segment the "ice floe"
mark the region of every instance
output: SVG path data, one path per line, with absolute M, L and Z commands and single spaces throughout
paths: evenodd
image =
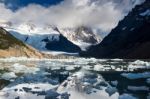
M 40 68 L 32 67 L 28 67 L 24 65 L 18 64 L 20 63 L 16 63 L 14 64 L 10 67 L 10 71 L 12 71 L 16 73 L 34 73 L 40 70 L 38 69 Z
M 2 79 L 9 80 L 17 78 L 17 77 L 14 72 L 7 72 L 3 74 L 2 75 L 0 78 Z
M 57 87 L 50 84 L 45 84 L 41 83 L 37 84 L 27 83 L 23 83 L 25 84 L 19 84 L 15 86 L 11 87 L 7 87 L 5 88 L 1 91 L 0 92 L 0 93 L 4 93 L 0 95 L 0 98 L 3 99 L 7 99 L 5 98 L 10 99 L 17 99 L 15 98 L 19 97 L 19 99 L 44 99 L 45 96 L 44 96 L 47 91 L 51 89 L 55 89 L 53 88 Z M 43 96 L 42 94 L 43 92 Z
M 150 84 L 150 78 L 148 78 L 146 82 L 149 84 Z
M 113 86 L 117 86 L 118 85 L 118 81 L 111 81 L 111 83 Z
M 139 69 L 150 69 L 150 62 L 140 61 L 142 60 L 137 60 L 135 61 L 130 63 L 128 67 L 128 71 L 133 71 Z
M 129 94 L 124 94 L 120 96 L 119 95 L 119 99 L 137 99 L 137 98 Z
M 103 71 L 107 68 L 104 68 L 104 66 L 99 64 L 100 65 L 95 65 L 94 68 L 95 71 Z
M 145 78 L 149 78 L 150 76 L 150 72 L 145 72 L 143 73 L 123 73 L 121 74 L 122 76 L 127 78 L 130 79 L 136 79 Z
M 145 86 L 128 86 L 128 90 L 135 91 L 149 91 L 149 87 Z
M 21 57 L 12 57 L 8 58 L 0 58 L 0 61 L 3 62 L 12 62 L 25 61 L 39 61 L 41 59 L 33 58 Z

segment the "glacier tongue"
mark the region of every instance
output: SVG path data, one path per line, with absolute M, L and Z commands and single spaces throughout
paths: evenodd
M 32 32 L 33 31 L 27 32 L 26 30 L 14 29 L 6 28 L 7 30 L 8 31 L 14 36 L 24 42 L 30 45 L 39 50 L 46 50 L 45 45 L 46 47 L 46 42 L 44 42 L 44 39 L 48 39 L 50 41 L 59 41 L 59 38 L 60 34 L 56 31 L 52 30 L 54 31 L 44 32 L 46 31 L 38 31 L 34 32 L 36 31 Z

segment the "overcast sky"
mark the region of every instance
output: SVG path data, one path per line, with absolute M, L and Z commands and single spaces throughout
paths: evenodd
M 36 24 L 36 25 L 41 26 L 44 24 L 49 24 L 64 28 L 65 27 L 71 27 L 86 26 L 100 28 L 103 32 L 108 32 L 117 25 L 117 24 L 135 5 L 139 4 L 145 0 L 0 0 L 0 11 L 1 15 L 0 16 L 0 20 L 10 21 L 18 25 L 23 23 L 26 22 L 31 21 Z

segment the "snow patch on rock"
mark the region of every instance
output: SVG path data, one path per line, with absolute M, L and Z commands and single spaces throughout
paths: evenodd
M 143 16 L 150 16 L 150 9 L 147 10 L 139 15 Z

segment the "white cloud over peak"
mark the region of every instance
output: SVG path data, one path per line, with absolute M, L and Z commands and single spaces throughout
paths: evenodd
M 48 24 L 55 25 L 59 27 L 65 28 L 66 27 L 76 27 L 84 25 L 85 26 L 100 28 L 101 30 L 105 32 L 109 32 L 110 30 L 116 26 L 119 21 L 120 20 L 137 4 L 138 4 L 144 1 L 145 0 L 64 0 L 64 1 L 57 5 L 51 6 L 47 8 L 39 5 L 33 4 L 31 4 L 18 10 L 14 12 L 13 12 L 5 7 L 5 5 L 1 3 L 0 6 L 0 11 L 1 15 L 0 16 L 0 20 L 5 20 L 10 21 L 18 25 L 25 22 L 30 21 L 34 22 L 35 24 L 40 26 L 44 24 Z

